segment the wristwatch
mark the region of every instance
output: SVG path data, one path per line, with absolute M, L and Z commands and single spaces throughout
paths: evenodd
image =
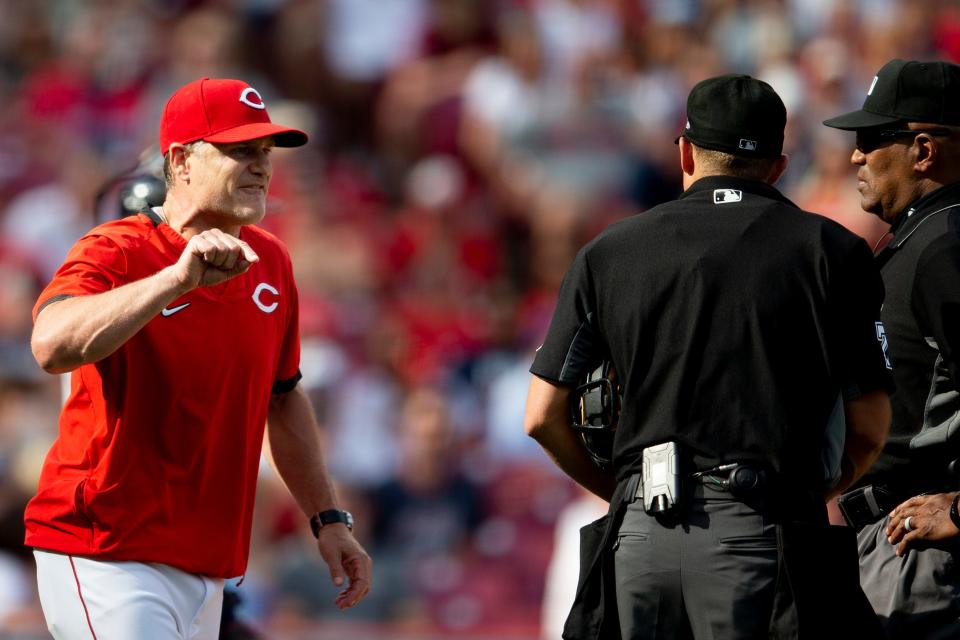
M 960 512 L 958 512 L 958 501 L 960 501 L 960 493 L 959 491 L 952 501 L 949 513 L 951 520 L 956 527 L 960 530 Z
M 327 525 L 338 523 L 345 524 L 349 530 L 353 531 L 354 520 L 352 514 L 347 511 L 339 509 L 330 509 L 324 511 L 315 513 L 310 520 L 311 529 L 315 537 L 319 537 L 319 533 L 321 528 Z

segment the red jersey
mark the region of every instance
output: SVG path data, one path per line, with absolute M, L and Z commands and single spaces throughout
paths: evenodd
M 261 258 L 244 274 L 213 287 L 198 288 L 177 299 L 109 357 L 71 372 L 71 391 L 60 418 L 59 434 L 45 460 L 37 494 L 26 507 L 26 545 L 43 549 L 106 559 L 164 563 L 188 572 L 224 578 L 243 574 L 247 562 L 258 464 L 271 393 L 290 392 L 299 380 L 298 296 L 287 251 L 278 239 L 257 227 L 244 226 L 239 235 Z M 158 218 L 141 214 L 99 226 L 78 241 L 34 307 L 34 317 L 47 304 L 64 297 L 101 293 L 149 276 L 176 262 L 187 245 L 185 239 Z

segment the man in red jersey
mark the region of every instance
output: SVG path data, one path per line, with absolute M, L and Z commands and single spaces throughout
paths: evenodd
M 303 132 L 271 123 L 260 93 L 242 81 L 203 78 L 179 89 L 165 106 L 159 130 L 168 192 L 163 206 L 96 227 L 77 242 L 35 306 L 32 345 L 37 362 L 49 373 L 72 372 L 71 392 L 61 416 L 59 435 L 45 460 L 37 495 L 26 508 L 26 544 L 35 548 L 40 599 L 54 638 L 142 639 L 217 638 L 224 578 L 242 575 L 247 563 L 256 479 L 265 423 L 274 464 L 309 520 L 335 584 L 346 586 L 336 599 L 341 609 L 356 604 L 370 590 L 370 559 L 352 535 L 352 516 L 339 507 L 323 462 L 315 417 L 300 385 L 297 291 L 287 250 L 277 238 L 255 226 L 264 216 L 273 146 L 301 146 L 308 140 Z

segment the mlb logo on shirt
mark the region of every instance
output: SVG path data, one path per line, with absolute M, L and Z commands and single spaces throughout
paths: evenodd
M 745 139 L 740 139 L 739 144 L 739 148 L 750 151 L 756 151 L 757 147 L 757 142 L 753 140 Z
M 740 202 L 742 199 L 742 193 L 740 190 L 730 189 L 715 189 L 713 195 L 714 204 L 719 204 L 736 202 Z

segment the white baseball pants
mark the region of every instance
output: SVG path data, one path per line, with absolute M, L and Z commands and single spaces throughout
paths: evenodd
M 49 630 L 56 640 L 214 640 L 218 638 L 223 596 L 224 581 L 187 573 L 166 565 L 134 562 L 112 562 L 35 550 L 40 601 Z

